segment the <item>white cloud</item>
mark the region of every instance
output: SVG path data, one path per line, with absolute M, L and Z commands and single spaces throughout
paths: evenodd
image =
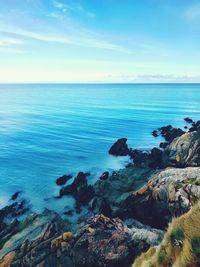
M 123 53 L 130 54 L 131 54 L 131 51 L 119 45 L 100 40 L 92 36 L 92 33 L 90 33 L 90 36 L 86 35 L 82 35 L 78 36 L 77 35 L 76 33 L 72 34 L 55 35 L 51 35 L 43 33 L 39 33 L 31 31 L 28 31 L 18 27 L 10 25 L 11 26 L 7 25 L 0 24 L 0 32 L 15 34 L 34 39 L 41 41 L 48 42 L 63 44 L 70 45 L 74 45 L 78 46 L 95 48 L 102 49 L 111 50 Z

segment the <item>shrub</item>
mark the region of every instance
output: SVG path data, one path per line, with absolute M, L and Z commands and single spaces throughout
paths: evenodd
M 184 234 L 183 230 L 180 228 L 174 228 L 171 233 L 170 236 L 171 244 L 174 246 L 176 243 L 176 241 L 183 241 L 185 237 Z
M 191 244 L 193 252 L 196 257 L 198 262 L 200 262 L 200 237 L 193 237 L 191 241 Z
M 167 257 L 167 254 L 165 248 L 161 247 L 161 248 L 158 255 L 158 261 L 161 265 L 166 259 Z

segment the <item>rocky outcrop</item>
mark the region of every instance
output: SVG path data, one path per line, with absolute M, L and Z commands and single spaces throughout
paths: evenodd
M 137 190 L 146 183 L 147 183 L 151 175 L 154 171 L 148 167 L 135 166 L 123 169 L 110 175 L 108 179 L 102 180 L 97 181 L 94 187 L 95 196 L 92 199 L 89 204 L 90 208 L 92 209 L 94 213 L 105 212 L 101 209 L 103 205 L 108 207 L 107 208 L 110 212 L 110 216 L 120 216 L 121 210 L 121 205 L 126 198 L 131 194 Z M 107 204 L 102 204 L 106 202 Z
M 126 142 L 127 142 L 127 138 L 120 138 L 122 139 L 118 139 L 112 146 L 109 150 L 109 154 L 116 156 L 125 156 L 129 154 L 129 151 L 128 146 Z
M 46 210 L 40 215 L 34 214 L 30 214 L 25 220 L 20 223 L 19 222 L 13 227 L 7 226 L 4 231 L 0 233 L 1 239 L 4 242 L 1 242 L 0 257 L 0 266 L 13 266 L 17 267 L 28 266 L 46 266 L 50 267 L 63 266 L 67 266 L 72 267 L 70 258 L 68 256 L 68 252 L 69 244 L 72 238 L 66 238 L 71 234 L 66 234 L 65 229 L 66 231 L 69 227 L 56 213 Z M 65 253 L 61 254 L 62 248 L 64 248 Z M 57 237 L 62 234 L 63 239 Z M 13 228 L 15 230 L 13 233 Z
M 172 218 L 179 216 L 188 211 L 191 207 L 200 197 L 200 168 L 187 168 L 183 169 L 171 168 L 167 168 L 152 175 L 152 176 L 148 183 L 132 194 L 127 197 L 122 206 L 122 210 L 124 211 L 124 216 L 130 216 L 139 220 L 140 221 L 153 227 L 164 229 Z
M 31 214 L 23 221 L 16 225 L 16 231 L 12 235 L 8 235 L 8 230 L 2 237 L 4 242 L 1 243 L 0 258 L 0 266 L 11 266 L 20 267 L 25 266 L 66 267 L 107 267 L 128 266 L 137 255 L 146 250 L 152 245 L 156 245 L 161 241 L 163 234 L 161 231 L 149 228 L 141 225 L 128 228 L 119 218 L 111 219 L 102 215 L 97 215 L 87 220 L 77 227 L 78 230 L 74 233 L 68 232 L 69 225 L 59 217 L 56 213 L 46 210 L 41 215 Z
M 153 136 L 156 137 L 160 135 L 169 143 L 170 143 L 176 138 L 184 134 L 186 132 L 184 131 L 183 130 L 179 128 L 175 128 L 171 125 L 166 125 L 168 126 L 164 126 L 160 128 L 157 129 L 159 130 L 154 130 L 152 133 Z
M 195 166 L 200 166 L 200 130 L 192 132 L 189 132 L 184 134 L 180 137 L 176 138 L 165 150 L 164 153 L 163 160 L 166 166 L 170 166 L 185 167 L 192 166 L 197 167 Z
M 114 267 L 129 266 L 130 262 L 142 251 L 146 251 L 148 247 L 154 243 L 158 244 L 159 241 L 163 234 L 163 233 L 157 230 L 153 229 L 152 230 L 133 227 L 129 229 L 120 219 L 110 219 L 102 215 L 96 215 L 96 216 L 88 220 L 87 224 L 83 226 L 75 241 L 72 254 L 74 260 L 75 266 L 80 267 Z

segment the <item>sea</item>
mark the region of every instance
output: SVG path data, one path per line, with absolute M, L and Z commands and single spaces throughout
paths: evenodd
M 65 174 L 71 174 L 75 177 L 79 171 L 90 172 L 91 174 L 88 178 L 88 183 L 95 184 L 102 172 L 107 170 L 111 172 L 124 167 L 131 160 L 127 157 L 115 157 L 108 154 L 108 150 L 117 139 L 123 137 L 128 138 L 128 145 L 134 148 L 148 150 L 160 144 L 161 138 L 155 138 L 150 134 L 153 130 L 165 125 L 171 124 L 176 127 L 183 128 L 186 124 L 182 118 L 189 117 L 195 120 L 200 119 L 200 84 L 0 84 L 0 208 L 10 203 L 10 197 L 17 191 L 21 191 L 20 197 L 27 200 L 33 211 L 40 212 L 46 208 L 54 210 L 61 214 L 66 209 L 73 208 L 75 200 L 71 197 L 65 197 L 61 199 L 56 199 L 60 188 L 55 182 L 57 178 Z

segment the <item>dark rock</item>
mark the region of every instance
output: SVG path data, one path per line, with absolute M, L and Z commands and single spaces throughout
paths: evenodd
M 63 213 L 66 215 L 72 216 L 74 214 L 74 210 L 68 210 Z
M 89 219 L 86 224 L 80 227 L 80 231 L 77 236 L 75 242 L 74 246 L 72 250 L 72 255 L 74 266 L 79 267 L 115 267 L 130 266 L 133 261 L 137 255 L 146 250 L 152 245 L 158 244 L 163 235 L 161 231 L 154 230 L 150 229 L 141 229 L 134 227 L 130 229 L 118 218 L 114 219 L 111 219 L 101 214 L 102 215 L 97 215 Z M 146 231 L 146 235 L 144 234 Z
M 18 191 L 12 195 L 11 200 L 16 200 L 21 192 L 22 191 Z
M 198 122 L 194 122 L 193 121 L 192 126 L 189 130 L 189 132 L 191 132 L 196 131 L 200 129 L 200 121 L 196 121 Z
M 194 122 L 193 121 L 191 118 L 187 117 L 183 119 L 185 120 L 185 121 L 190 124 Z
M 99 214 L 100 213 L 108 217 L 111 217 L 112 213 L 112 210 L 107 200 L 103 199 L 102 200 L 101 205 L 99 210 Z
M 73 177 L 70 175 L 64 175 L 62 176 L 58 178 L 57 177 L 56 184 L 60 186 L 64 185 L 67 181 L 71 179 Z
M 160 168 L 162 165 L 162 161 L 163 151 L 157 148 L 153 148 L 151 151 L 150 156 L 149 154 L 149 159 L 150 161 L 149 166 L 152 168 Z
M 159 135 L 157 130 L 154 130 L 152 133 L 152 134 L 154 137 L 158 137 Z
M 107 171 L 103 172 L 103 173 L 100 177 L 99 179 L 102 180 L 107 180 L 109 176 L 109 172 Z
M 167 126 L 164 126 L 158 129 L 161 134 L 161 136 L 165 138 L 166 141 L 170 143 L 176 138 L 184 134 L 186 132 L 179 128 L 174 128 L 170 125 Z
M 150 153 L 139 150 L 135 149 L 130 149 L 129 152 L 130 157 L 132 158 L 135 164 L 140 164 L 144 163 L 148 160 L 149 156 L 149 154 Z
M 188 126 L 184 126 L 184 129 L 188 129 Z
M 161 142 L 159 146 L 160 148 L 165 149 L 168 145 L 170 143 L 166 142 Z
M 116 156 L 125 156 L 129 154 L 129 151 L 127 143 L 126 145 L 127 139 L 128 138 L 120 138 L 122 139 L 118 139 L 112 146 L 109 151 L 109 154 Z
M 60 189 L 60 197 L 64 196 L 65 195 L 72 195 L 80 205 L 85 205 L 90 201 L 94 194 L 93 189 L 94 188 L 90 185 L 88 185 L 87 178 L 88 173 L 79 172 L 77 176 L 74 180 L 72 184 L 67 186 Z

